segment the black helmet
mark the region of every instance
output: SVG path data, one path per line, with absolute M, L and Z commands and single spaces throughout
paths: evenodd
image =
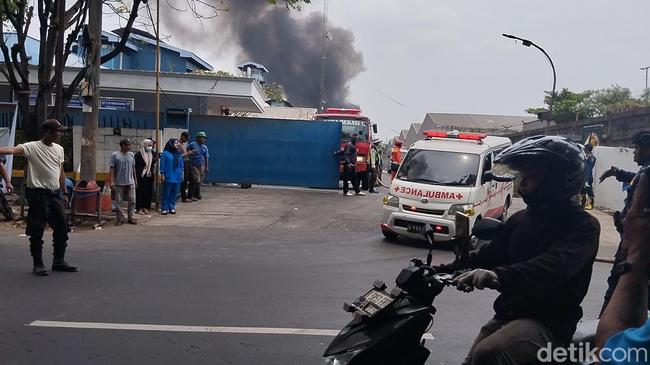
M 641 146 L 650 146 L 650 132 L 646 131 L 643 131 L 638 133 L 634 136 L 632 141 L 634 145 Z
M 545 163 L 552 167 L 548 176 L 545 186 L 550 190 L 544 192 L 549 194 L 548 198 L 553 200 L 577 195 L 584 184 L 585 177 L 584 170 L 584 161 L 586 157 L 582 146 L 566 138 L 558 136 L 534 136 L 522 140 L 505 149 L 497 156 L 495 162 L 507 165 L 516 170 L 524 166 L 532 167 L 541 166 Z

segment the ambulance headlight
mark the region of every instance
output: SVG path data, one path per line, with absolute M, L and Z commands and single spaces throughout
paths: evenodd
M 387 206 L 398 208 L 399 206 L 399 197 L 388 194 L 383 199 L 383 204 Z
M 473 206 L 474 205 L 468 204 L 470 205 L 464 204 L 455 204 L 450 207 L 449 211 L 449 215 L 453 216 L 458 212 L 463 213 L 471 217 L 475 215 L 475 210 Z

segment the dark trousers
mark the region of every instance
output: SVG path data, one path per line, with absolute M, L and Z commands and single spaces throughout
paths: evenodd
M 376 168 L 371 168 L 370 175 L 370 180 L 368 186 L 368 191 L 370 192 L 374 190 L 377 183 L 378 173 L 382 173 L 381 172 L 378 168 L 374 167 Z
M 54 261 L 62 261 L 64 257 L 68 238 L 68 226 L 65 211 L 65 202 L 60 195 L 59 191 L 53 192 L 46 189 L 33 189 L 27 188 L 26 192 L 29 208 L 27 220 L 26 235 L 30 237 L 30 250 L 34 261 L 34 265 L 43 265 L 42 257 L 43 235 L 46 227 L 48 223 L 53 230 Z
M 468 365 L 497 365 L 538 364 L 538 350 L 556 342 L 555 337 L 549 329 L 540 322 L 530 319 L 518 319 L 510 321 L 504 321 L 492 319 L 482 327 L 463 364 Z
M 356 168 L 354 165 L 350 166 L 344 163 L 343 190 L 343 194 L 347 193 L 349 188 L 348 186 L 348 182 L 351 181 L 355 192 L 358 193 L 360 192 L 359 184 L 359 180 L 356 172 Z
M 145 209 L 149 210 L 151 207 L 153 195 L 153 191 L 154 177 L 152 173 L 152 176 L 139 177 L 137 178 L 138 184 L 136 190 L 136 203 L 135 210 Z
M 190 174 L 190 165 L 189 160 L 185 160 L 184 163 L 184 173 L 183 180 L 180 185 L 180 191 L 182 200 L 184 201 L 188 199 L 188 191 L 190 184 L 191 179 Z
M 200 190 L 202 183 L 204 179 L 205 171 L 205 166 L 200 166 L 192 165 L 190 171 L 190 183 L 188 195 L 189 198 L 201 199 L 201 195 Z
M 605 293 L 604 300 L 599 317 L 601 316 L 610 301 L 616 287 L 619 281 L 620 275 L 614 272 L 617 265 L 622 262 L 625 261 L 626 257 L 621 248 L 622 244 L 622 239 L 617 249 L 615 256 L 615 260 L 607 280 L 608 287 Z M 648 294 L 648 307 L 650 310 L 650 291 Z M 621 237 L 623 236 L 621 233 Z
M 12 220 L 14 219 L 14 215 L 12 209 L 3 192 L 0 189 L 0 213 L 8 220 Z
M 594 197 L 593 186 L 591 185 L 585 185 L 582 189 L 580 194 L 583 195 L 585 195 L 592 198 Z

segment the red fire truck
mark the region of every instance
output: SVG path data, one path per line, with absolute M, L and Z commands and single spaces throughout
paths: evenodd
M 353 134 L 358 134 L 356 170 L 360 181 L 364 190 L 368 188 L 369 176 L 369 171 L 368 167 L 369 161 L 369 152 L 373 137 L 373 133 L 377 133 L 377 124 L 372 124 L 369 118 L 361 114 L 361 109 L 326 108 L 324 113 L 319 113 L 314 116 L 314 120 L 320 120 L 336 122 L 341 122 L 342 126 L 341 141 L 341 149 L 347 144 Z M 343 171 L 343 166 L 341 163 L 340 170 L 341 176 Z

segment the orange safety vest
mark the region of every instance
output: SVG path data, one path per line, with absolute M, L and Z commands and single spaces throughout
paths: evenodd
M 399 163 L 401 162 L 401 151 L 399 147 L 395 146 L 391 148 L 391 161 Z

